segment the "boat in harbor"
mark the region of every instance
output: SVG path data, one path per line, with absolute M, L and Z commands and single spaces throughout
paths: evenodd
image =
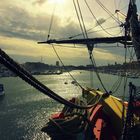
M 0 84 L 0 96 L 1 96 L 5 95 L 4 88 L 3 84 Z
M 55 100 L 64 105 L 64 106 L 60 112 L 52 115 L 47 123 L 41 130 L 43 132 L 48 134 L 52 140 L 140 140 L 140 135 L 139 133 L 140 129 L 140 89 L 139 85 L 135 85 L 130 82 L 129 87 L 128 100 L 126 101 L 122 98 L 118 98 L 113 95 L 117 89 L 121 86 L 121 79 L 118 80 L 114 85 L 111 91 L 107 89 L 104 85 L 97 68 L 94 57 L 92 53 L 94 50 L 94 45 L 99 44 L 108 44 L 121 43 L 125 50 L 131 47 L 135 50 L 137 61 L 140 61 L 140 21 L 138 20 L 136 0 L 130 0 L 128 4 L 128 9 L 127 14 L 125 17 L 125 21 L 120 26 L 124 29 L 123 36 L 103 37 L 89 38 L 88 33 L 85 27 L 82 11 L 80 7 L 80 1 L 76 0 L 73 0 L 74 7 L 78 18 L 83 38 L 77 38 L 77 39 L 70 37 L 67 39 L 62 40 L 50 39 L 50 33 L 54 16 L 52 16 L 48 37 L 47 41 L 39 42 L 41 44 L 58 44 L 74 44 L 83 45 L 87 48 L 91 62 L 91 71 L 94 70 L 98 78 L 103 90 L 91 87 L 84 87 L 69 73 L 73 80 L 72 84 L 76 84 L 78 86 L 82 89 L 82 97 L 74 97 L 68 101 L 50 89 L 39 81 L 23 68 L 2 50 L 0 50 L 0 57 L 1 63 L 17 74 L 23 80 L 41 92 Z M 127 72 L 127 66 L 123 72 L 125 80 L 124 85 L 124 92 L 126 88 Z M 94 17 L 96 21 L 96 19 L 87 1 L 85 0 L 85 4 L 90 12 Z M 98 0 L 96 0 L 100 6 L 104 9 L 109 13 L 102 3 Z M 107 32 L 103 27 L 102 24 L 97 21 L 98 25 Z M 111 17 L 116 19 L 111 13 Z M 61 62 L 62 62 L 60 58 L 57 53 L 56 53 Z M 115 11 L 119 13 L 121 11 L 117 10 Z M 54 50 L 56 52 L 55 48 L 53 47 Z M 62 63 L 64 67 L 65 68 L 64 64 Z M 124 93 L 120 93 L 123 95 Z

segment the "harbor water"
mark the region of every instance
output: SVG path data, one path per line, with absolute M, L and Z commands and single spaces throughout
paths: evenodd
M 5 92 L 5 96 L 1 97 L 0 98 L 0 140 L 49 140 L 49 137 L 45 134 L 40 131 L 42 127 L 46 124 L 48 120 L 51 115 L 52 114 L 60 111 L 63 106 L 63 105 L 60 104 L 54 101 L 45 95 L 41 93 L 17 77 L 1 77 L 0 79 L 0 83 L 4 85 Z M 82 95 L 81 94 L 81 90 L 77 85 L 72 83 L 73 79 L 66 73 L 64 73 L 60 75 L 42 75 L 34 76 L 52 90 L 56 93 L 67 99 L 69 99 L 74 96 L 74 97 Z M 90 84 L 90 79 L 89 77 L 90 75 L 88 71 L 72 71 L 71 73 L 80 84 L 84 87 L 88 87 L 92 84 Z M 105 86 L 108 90 L 110 90 L 115 82 L 116 81 L 118 80 L 118 76 L 111 75 L 107 74 L 100 74 L 103 82 Z M 100 85 L 100 83 L 95 74 L 94 72 L 93 74 L 93 87 L 99 88 L 102 89 Z M 124 88 L 124 83 L 122 78 L 121 88 L 119 88 L 118 92 L 114 93 L 114 95 L 118 97 L 122 96 L 122 95 Z M 127 83 L 132 82 L 137 85 L 140 83 L 140 79 L 128 79 Z M 128 87 L 126 91 L 126 96 L 128 96 Z

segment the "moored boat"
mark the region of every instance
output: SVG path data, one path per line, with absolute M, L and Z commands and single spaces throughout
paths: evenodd
M 4 88 L 3 84 L 0 84 L 0 96 L 3 96 L 5 94 L 4 89 Z

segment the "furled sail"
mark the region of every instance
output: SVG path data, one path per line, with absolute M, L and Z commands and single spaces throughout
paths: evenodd
M 136 56 L 138 61 L 140 61 L 140 21 L 138 19 L 137 10 L 136 1 L 134 0 L 130 0 L 128 11 L 127 15 L 126 22 L 127 25 L 130 30 L 133 44 L 135 50 Z

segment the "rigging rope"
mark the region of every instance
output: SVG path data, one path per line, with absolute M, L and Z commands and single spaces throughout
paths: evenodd
M 82 106 L 77 105 L 71 102 L 66 100 L 62 97 L 55 93 L 35 78 L 28 72 L 17 63 L 11 58 L 3 51 L 0 48 L 0 62 L 6 66 L 8 68 L 15 73 L 22 79 L 29 84 L 41 92 L 53 99 L 60 103 L 70 107 L 72 108 L 83 109 L 87 109 L 93 107 L 95 104 L 94 105 Z
M 125 64 L 124 69 L 124 75 L 125 73 L 124 82 L 124 87 L 123 91 L 122 102 L 124 102 L 124 100 L 126 92 L 127 78 L 127 72 L 126 74 L 127 70 L 126 66 L 127 56 L 127 39 L 128 29 L 126 25 L 125 26 L 125 41 L 124 45 L 125 51 L 125 56 L 124 60 L 125 58 L 124 62 L 124 66 Z M 125 114 L 125 107 L 123 103 L 122 116 L 122 123 L 124 126 L 125 116 L 124 118 Z
M 83 17 L 81 10 L 80 3 L 79 5 L 79 0 L 77 0 L 78 10 L 77 9 L 75 10 L 79 11 L 80 17 L 82 24 L 83 29 L 84 31 L 84 35 L 86 36 L 84 36 L 87 40 L 88 38 L 88 36 L 86 28 Z M 94 72 L 90 71 L 90 76 L 91 88 L 93 84 L 93 73 Z M 90 44 L 87 44 L 87 47 L 89 51 L 88 45 Z M 77 11 L 77 13 L 78 13 L 78 12 Z
M 105 29 L 99 22 L 94 14 L 91 9 L 89 5 L 86 0 L 84 0 L 90 12 L 98 24 L 103 30 L 105 32 L 109 35 L 111 36 L 115 36 L 113 35 L 106 30 Z
M 90 57 L 91 61 L 93 66 L 94 66 L 95 72 L 99 80 L 101 85 L 106 93 L 108 93 L 108 92 L 104 85 L 98 72 L 95 60 L 93 54 L 91 52 Z
M 97 3 L 110 15 L 119 25 L 120 27 L 124 24 L 119 20 L 118 12 L 117 15 L 117 19 L 104 5 L 99 1 L 101 0 L 96 0 Z M 123 31 L 120 29 L 120 33 L 119 34 Z M 115 0 L 114 0 L 114 4 L 115 2 Z
M 90 33 L 94 33 L 94 31 L 93 32 L 88 32 L 96 27 L 100 25 L 98 24 L 95 26 L 94 27 L 87 30 L 88 34 L 90 34 Z M 74 37 L 81 36 L 82 35 L 80 32 L 79 34 L 75 35 L 69 37 L 69 39 L 75 38 Z M 107 20 L 109 20 L 112 16 L 116 17 L 114 16 L 116 13 L 112 14 L 109 17 L 105 19 L 104 24 Z M 128 5 L 126 5 L 126 6 L 119 10 L 122 10 L 128 7 Z M 105 30 L 110 29 L 114 27 L 104 28 Z M 117 14 L 118 21 L 121 21 L 119 20 L 118 13 Z M 115 36 L 120 34 L 122 31 L 119 33 L 118 34 L 115 34 Z M 102 30 L 99 30 L 99 31 L 103 31 L 103 29 Z M 121 23 L 119 24 L 120 27 Z M 118 26 L 116 26 L 114 28 L 116 27 L 117 28 Z M 96 32 L 96 31 L 95 31 Z M 98 31 L 97 31 L 98 32 Z M 67 39 L 67 38 L 66 39 Z
M 132 60 L 134 60 L 135 51 L 134 53 L 133 51 L 134 49 L 132 47 L 131 51 L 128 47 L 128 49 L 130 56 L 130 61 L 128 62 L 132 62 Z
M 88 36 L 85 25 L 83 18 L 83 17 L 79 3 L 79 1 L 77 0 L 78 9 L 79 11 L 82 22 L 83 27 L 86 38 L 88 38 Z M 92 54 L 92 49 L 94 49 L 89 47 L 90 44 L 87 44 L 88 51 L 92 65 L 94 66 L 92 67 L 96 67 L 96 64 L 94 58 Z M 108 93 L 103 83 L 97 70 L 96 69 L 96 74 L 102 86 L 106 93 Z M 93 79 L 93 74 L 90 74 L 91 81 L 91 85 L 92 87 Z M 87 4 L 86 0 L 85 1 Z M 87 5 L 89 8 L 88 4 Z
M 48 34 L 47 41 L 49 39 L 52 26 L 54 18 L 54 14 L 56 9 L 56 3 L 55 3 L 53 11 L 51 18 L 49 29 Z
M 86 38 L 88 38 L 88 36 L 85 25 L 83 17 L 80 6 L 79 1 L 80 0 L 77 0 L 77 3 L 80 15 L 82 22 L 85 35 Z
M 76 13 L 79 23 L 82 33 L 83 37 L 85 38 L 84 30 L 82 26 L 82 25 L 78 11 L 76 5 L 75 0 L 73 0 L 73 2 Z
M 118 26 L 114 26 L 112 27 L 104 28 L 106 30 L 116 28 L 118 28 Z M 102 30 L 98 30 L 90 32 L 87 33 L 89 34 L 97 32 L 103 31 L 103 29 Z M 117 34 L 114 35 L 120 35 L 118 34 L 122 33 L 123 29 Z
M 88 34 L 92 34 L 97 32 L 100 32 L 103 31 L 103 29 L 100 29 L 100 30 L 90 31 L 91 30 L 100 25 L 98 25 L 94 27 L 87 30 L 87 32 Z M 75 38 L 76 37 L 83 35 L 80 33 L 76 35 L 70 36 L 69 39 Z M 113 28 L 118 28 L 118 26 L 112 26 L 112 27 L 104 28 L 105 30 L 113 29 Z M 122 33 L 123 29 L 118 34 L 115 34 L 115 35 L 119 35 L 120 33 Z M 90 31 L 90 32 L 89 31 Z M 67 39 L 67 38 L 66 38 Z
M 101 0 L 96 0 L 96 1 L 108 14 L 119 24 L 120 24 L 120 20 L 118 20 L 106 7 L 99 1 Z
M 112 93 L 112 95 L 117 92 L 122 82 L 122 78 L 123 80 L 122 76 L 118 75 L 118 79 L 113 85 L 111 90 L 110 90 Z
M 52 43 L 52 47 L 55 53 L 62 65 L 65 70 L 67 70 L 68 73 L 71 77 L 78 85 L 81 89 L 85 89 L 81 86 L 83 85 L 80 85 L 80 84 L 73 76 L 68 70 L 65 66 L 58 53 L 55 48 L 53 44 Z

